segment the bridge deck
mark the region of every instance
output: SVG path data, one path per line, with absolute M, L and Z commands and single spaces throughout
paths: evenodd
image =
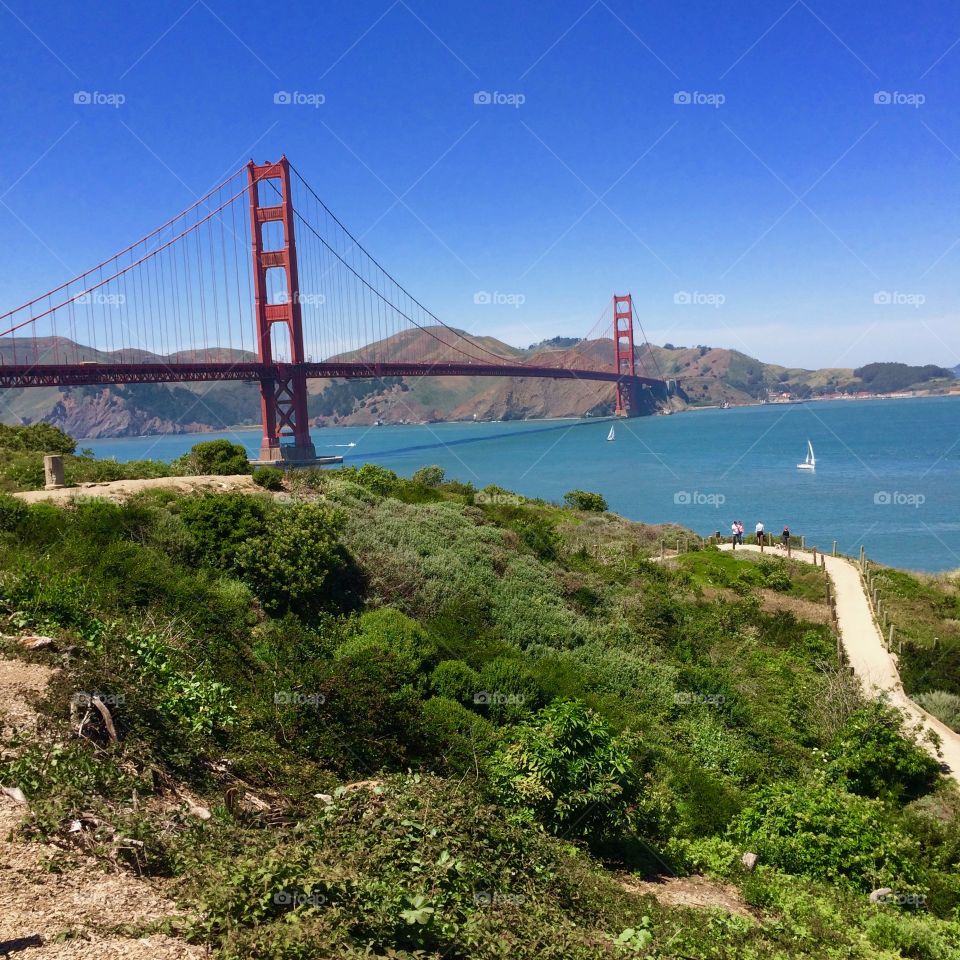
M 451 376 L 520 377 L 608 382 L 660 388 L 666 386 L 663 380 L 599 370 L 571 369 L 537 366 L 456 363 L 350 362 L 305 363 L 298 365 L 282 363 L 269 364 L 245 361 L 239 362 L 176 364 L 148 363 L 85 363 L 66 365 L 34 364 L 0 364 L 0 388 L 43 386 L 70 386 L 139 383 L 288 379 L 295 371 L 302 370 L 308 379 L 323 378 L 353 379 L 394 377 Z

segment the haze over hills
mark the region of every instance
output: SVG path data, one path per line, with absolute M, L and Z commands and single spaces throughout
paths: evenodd
M 610 383 L 526 378 L 463 377 L 310 381 L 310 413 L 317 423 L 350 425 L 472 419 L 498 420 L 612 415 L 613 391 Z M 213 431 L 227 427 L 259 424 L 259 397 L 257 385 L 248 381 L 7 390 L 1 399 L 0 422 L 9 423 L 51 422 L 74 436 L 90 438 Z M 751 403 L 768 397 L 801 399 L 835 393 L 885 393 L 919 389 L 937 391 L 956 390 L 960 368 L 882 363 L 858 368 L 793 369 L 762 362 L 736 350 L 704 346 L 642 345 L 636 351 L 638 373 L 680 381 L 681 395 L 669 401 L 676 410 L 690 405 Z M 521 350 L 493 338 L 464 335 L 482 355 L 490 354 L 514 360 L 587 369 L 609 369 L 614 364 L 611 339 L 579 340 L 558 337 Z M 252 353 L 236 350 L 197 350 L 162 356 L 136 351 L 105 352 L 60 338 L 38 340 L 39 362 L 54 362 L 64 356 L 95 362 L 135 359 L 152 362 L 256 359 Z M 428 329 L 403 332 L 376 345 L 379 357 L 390 361 L 449 359 L 449 353 Z M 0 339 L 0 362 L 13 363 L 13 344 Z M 364 351 L 355 351 L 333 359 L 359 359 Z

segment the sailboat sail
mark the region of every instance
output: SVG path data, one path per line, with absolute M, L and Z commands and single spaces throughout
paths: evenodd
M 808 438 L 807 452 L 804 463 L 797 464 L 798 469 L 815 470 L 816 466 L 816 460 L 812 443 Z
M 615 430 L 614 426 L 611 426 L 610 430 L 607 437 L 607 441 L 615 441 Z

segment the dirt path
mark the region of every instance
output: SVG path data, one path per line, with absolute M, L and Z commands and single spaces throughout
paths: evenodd
M 105 873 L 103 864 L 84 855 L 63 869 L 51 870 L 44 863 L 60 851 L 55 846 L 22 840 L 13 836 L 28 808 L 0 793 L 0 958 L 9 956 L 29 960 L 189 960 L 205 956 L 205 949 L 159 934 L 141 938 L 122 935 L 115 930 L 122 924 L 139 924 L 162 919 L 174 914 L 174 905 L 148 883 L 125 873 Z M 36 726 L 36 715 L 30 704 L 33 697 L 44 690 L 53 672 L 48 667 L 0 658 L 0 728 L 7 737 L 15 730 L 30 731 Z
M 940 758 L 950 769 L 950 775 L 960 783 L 960 735 L 918 706 L 905 693 L 898 671 L 896 657 L 887 651 L 884 640 L 877 625 L 856 564 L 847 558 L 825 555 L 825 565 L 833 584 L 842 642 L 850 663 L 866 694 L 873 697 L 886 693 L 892 705 L 900 709 L 913 722 L 922 724 L 925 729 L 935 731 L 942 741 Z M 812 562 L 812 553 L 794 550 L 791 558 L 804 562 Z M 739 549 L 759 553 L 757 546 L 745 545 Z M 768 547 L 767 554 L 778 555 L 779 551 Z M 723 544 L 720 549 L 730 550 L 729 544 Z
M 164 488 L 180 493 L 189 493 L 198 491 L 225 492 L 229 491 L 252 492 L 263 491 L 253 481 L 251 475 L 232 475 L 228 476 L 186 476 L 163 478 L 122 480 L 98 483 L 85 483 L 75 487 L 67 487 L 55 490 L 44 490 L 21 492 L 13 495 L 27 503 L 47 502 L 66 503 L 77 497 L 103 497 L 114 500 L 121 500 L 145 490 Z

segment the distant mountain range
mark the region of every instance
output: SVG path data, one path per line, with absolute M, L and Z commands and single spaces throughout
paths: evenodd
M 472 419 L 498 420 L 611 415 L 613 411 L 613 392 L 610 383 L 524 378 L 430 377 L 353 381 L 311 381 L 309 411 L 318 423 L 350 425 Z M 229 426 L 253 426 L 259 422 L 258 386 L 239 382 L 60 388 L 33 388 L 7 391 L 0 413 L 0 421 L 7 423 L 51 422 L 77 438 L 94 438 L 213 431 Z M 690 405 L 749 403 L 768 397 L 801 399 L 834 393 L 889 393 L 919 389 L 937 391 L 956 390 L 960 367 L 912 366 L 896 363 L 870 364 L 859 369 L 837 368 L 810 370 L 767 364 L 738 351 L 704 346 L 685 347 L 641 345 L 636 352 L 638 370 L 649 376 L 678 379 L 682 392 L 669 403 L 675 410 Z M 507 359 L 607 370 L 614 364 L 611 339 L 581 340 L 559 337 L 519 349 L 492 338 L 463 335 L 478 347 Z M 402 332 L 378 344 L 378 356 L 391 361 L 443 359 L 446 351 L 427 329 Z M 129 351 L 111 353 L 80 346 L 60 337 L 38 341 L 41 362 L 54 362 L 64 356 L 99 362 L 133 358 Z M 137 351 L 136 359 L 155 362 L 256 359 L 251 353 L 234 350 L 201 350 L 163 356 Z M 0 362 L 13 362 L 11 344 L 0 339 Z M 357 359 L 358 352 L 345 354 L 340 359 Z

